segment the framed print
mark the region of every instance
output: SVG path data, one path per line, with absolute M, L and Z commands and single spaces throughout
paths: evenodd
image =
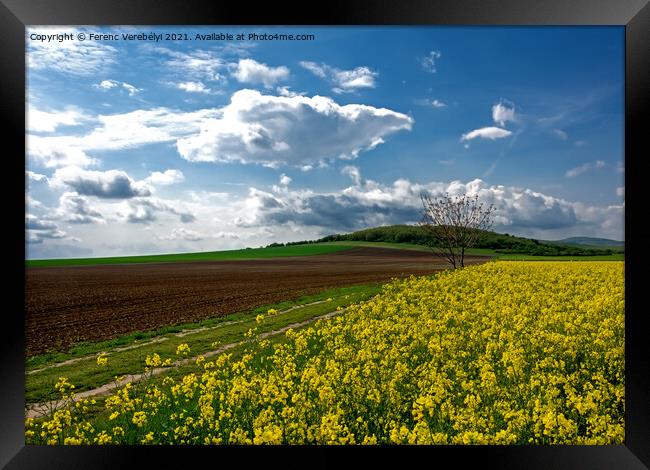
M 650 465 L 647 367 L 639 268 L 646 256 L 633 214 L 642 214 L 639 189 L 646 144 L 640 133 L 647 100 L 649 7 L 646 2 L 486 2 L 328 3 L 319 14 L 270 3 L 258 7 L 182 2 L 2 2 L 2 95 L 10 153 L 11 175 L 24 174 L 25 205 L 10 213 L 24 218 L 23 249 L 11 250 L 21 273 L 9 294 L 18 305 L 5 314 L 2 464 L 10 468 L 109 467 L 146 464 L 153 454 L 169 464 L 201 453 L 301 449 L 312 453 L 331 446 L 423 452 L 431 459 L 443 454 L 466 466 L 475 457 L 501 468 L 646 468 Z

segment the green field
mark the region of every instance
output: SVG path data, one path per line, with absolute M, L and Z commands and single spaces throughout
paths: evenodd
M 147 355 L 158 353 L 164 358 L 174 358 L 177 345 L 184 343 L 190 344 L 192 357 L 216 349 L 213 343 L 218 342 L 219 346 L 241 342 L 246 339 L 245 334 L 250 328 L 257 328 L 257 333 L 272 331 L 319 316 L 367 299 L 380 292 L 382 284 L 367 284 L 331 289 L 309 296 L 270 305 L 261 306 L 252 310 L 209 319 L 199 322 L 170 326 L 150 331 L 133 333 L 107 341 L 79 344 L 64 352 L 54 352 L 28 358 L 26 365 L 26 399 L 28 403 L 41 402 L 48 400 L 58 377 L 67 377 L 79 392 L 109 383 L 116 376 L 142 372 Z M 109 361 L 107 367 L 97 367 L 96 356 L 103 352 L 107 353 Z M 257 314 L 266 314 L 270 308 L 277 310 L 279 314 L 268 316 L 259 325 L 256 321 Z M 55 367 L 51 366 L 71 360 L 75 362 Z
M 349 249 L 349 246 L 338 244 L 308 244 L 266 248 L 255 248 L 235 250 L 154 255 L 93 258 L 48 259 L 38 260 L 26 260 L 26 267 L 74 266 L 85 265 L 125 264 L 142 263 L 180 262 L 195 261 L 206 261 L 252 259 L 260 259 L 280 257 L 291 257 L 326 254 Z
M 241 249 L 236 250 L 137 256 L 94 258 L 53 259 L 39 260 L 26 260 L 26 267 L 43 267 L 66 266 L 119 264 L 205 261 L 260 259 L 266 259 L 280 257 L 291 257 L 327 254 L 350 249 L 356 247 L 375 247 L 410 250 L 429 252 L 429 248 L 425 246 L 407 243 L 349 241 L 338 241 L 274 247 Z M 498 253 L 497 250 L 486 248 L 474 248 L 466 250 L 468 255 L 482 255 L 504 260 L 589 261 L 619 261 L 624 260 L 624 253 L 616 253 L 609 255 L 579 256 L 541 256 L 512 253 Z

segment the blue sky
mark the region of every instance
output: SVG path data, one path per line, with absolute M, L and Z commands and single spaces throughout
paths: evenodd
M 229 28 L 91 27 L 32 27 L 27 30 L 27 99 L 26 214 L 27 250 L 29 258 L 118 255 L 225 249 L 307 239 L 378 225 L 419 221 L 419 193 L 476 194 L 497 207 L 495 230 L 547 240 L 579 235 L 623 239 L 624 189 L 624 29 L 619 27 L 391 27 Z M 199 41 L 196 32 L 313 34 L 313 41 L 256 40 Z M 123 40 L 121 33 L 162 33 L 162 40 Z M 165 33 L 186 33 L 191 41 L 165 41 Z M 89 40 L 90 34 L 118 34 L 118 40 Z M 71 32 L 76 39 L 59 42 L 53 34 Z

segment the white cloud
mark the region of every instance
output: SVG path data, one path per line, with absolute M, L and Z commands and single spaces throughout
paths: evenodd
M 77 108 L 69 107 L 62 111 L 43 111 L 29 106 L 26 115 L 27 129 L 36 132 L 55 132 L 59 126 L 77 126 L 91 118 L 86 114 Z
M 99 83 L 100 84 L 95 84 L 94 87 L 100 89 L 104 90 L 108 90 L 119 86 L 119 82 L 118 82 L 114 80 L 104 80 Z
M 119 170 L 96 171 L 86 170 L 72 166 L 61 168 L 56 170 L 50 181 L 50 186 L 54 188 L 71 188 L 79 194 L 87 196 L 95 196 L 100 198 L 115 199 L 126 199 L 138 196 L 146 196 L 150 194 L 150 190 L 142 183 L 133 181 L 126 172 Z
M 421 60 L 421 63 L 424 69 L 432 73 L 436 73 L 437 71 L 436 64 L 436 60 L 442 57 L 440 51 L 432 50 L 428 55 Z
M 47 239 L 61 239 L 66 238 L 66 233 L 60 229 L 56 223 L 30 214 L 26 214 L 25 221 L 26 237 L 26 241 L 31 244 L 40 244 Z
M 552 131 L 554 135 L 555 135 L 560 139 L 564 141 L 566 141 L 568 138 L 568 134 L 564 131 L 560 129 L 553 129 Z
M 290 177 L 283 173 L 280 177 L 280 185 L 284 186 L 288 186 L 291 182 L 292 180 Z
M 605 167 L 605 161 L 600 160 L 593 162 L 589 162 L 569 170 L 565 174 L 565 178 L 574 178 L 582 174 L 595 169 L 599 169 Z
M 29 134 L 27 136 L 26 149 L 29 157 L 34 163 L 42 165 L 47 168 L 52 168 L 68 166 L 72 166 L 85 167 L 94 165 L 98 163 L 96 159 L 89 156 L 81 149 L 77 145 L 77 138 L 64 136 L 52 137 L 42 137 Z
M 301 61 L 300 65 L 320 78 L 329 80 L 333 86 L 332 92 L 339 93 L 352 92 L 360 88 L 373 88 L 376 86 L 375 79 L 378 75 L 378 73 L 365 66 L 360 66 L 350 70 L 342 70 L 323 63 L 318 63 L 307 61 Z
M 477 138 L 493 140 L 510 136 L 513 132 L 497 127 L 483 127 L 485 128 L 476 129 L 462 135 L 460 141 L 469 141 Z
M 317 193 L 309 190 L 287 191 L 274 194 L 251 188 L 245 201 L 234 203 L 241 215 L 234 220 L 241 227 L 271 226 L 278 228 L 287 226 L 300 227 L 318 227 L 327 231 L 349 231 L 380 225 L 419 222 L 421 215 L 420 192 L 426 191 L 434 195 L 451 194 L 477 194 L 481 200 L 496 206 L 495 225 L 500 231 L 525 234 L 538 238 L 563 233 L 578 234 L 592 233 L 620 238 L 622 206 L 596 207 L 568 201 L 528 189 L 500 186 L 488 186 L 484 181 L 477 179 L 464 183 L 460 181 L 444 182 L 414 183 L 406 179 L 398 179 L 390 185 L 384 185 L 371 180 L 362 180 L 357 167 L 349 167 L 343 172 L 353 179 L 354 185 L 337 192 L 327 193 Z
M 616 190 L 616 195 L 620 197 L 624 197 L 625 195 L 625 188 L 623 187 L 617 187 Z
M 105 43 L 94 41 L 80 41 L 76 40 L 59 42 L 55 40 L 50 42 L 46 41 L 31 40 L 29 35 L 34 34 L 49 35 L 63 33 L 69 33 L 76 37 L 77 33 L 85 30 L 76 28 L 55 26 L 49 27 L 26 27 L 27 65 L 29 71 L 47 70 L 77 77 L 95 76 L 106 72 L 111 66 L 117 62 L 117 56 L 118 52 L 116 48 Z
M 127 91 L 129 96 L 133 96 L 142 91 L 142 90 L 128 83 L 110 79 L 101 81 L 99 84 L 92 85 L 96 88 L 100 90 L 106 91 L 111 89 L 120 87 Z
M 495 104 L 492 108 L 492 116 L 494 122 L 502 127 L 505 127 L 505 123 L 509 121 L 512 122 L 516 122 L 515 107 L 513 103 L 503 100 L 499 103 Z
M 348 176 L 354 181 L 355 185 L 360 185 L 361 183 L 361 177 L 359 168 L 355 166 L 349 165 L 346 166 L 341 169 L 341 173 Z
M 181 227 L 179 228 L 175 228 L 171 231 L 170 235 L 157 237 L 162 240 L 176 240 L 197 241 L 204 240 L 205 236 L 195 231 Z
M 400 130 L 410 130 L 414 120 L 408 116 L 388 109 L 356 104 L 340 105 L 330 98 L 320 96 L 308 97 L 299 96 L 283 97 L 264 95 L 257 91 L 244 89 L 233 94 L 229 105 L 222 109 L 218 118 L 205 119 L 199 133 L 178 140 L 177 148 L 181 156 L 189 161 L 258 163 L 276 166 L 280 163 L 299 166 L 311 164 L 329 158 L 355 158 L 360 151 L 371 148 L 381 142 L 381 138 Z
M 288 97 L 303 96 L 307 93 L 304 92 L 300 92 L 300 93 L 292 91 L 289 86 L 279 86 L 275 88 L 278 94 L 278 95 Z
M 81 196 L 75 192 L 64 192 L 60 197 L 59 202 L 59 206 L 56 212 L 56 216 L 65 222 L 78 224 L 99 223 L 106 223 L 101 213 L 95 209 L 85 197 Z
M 166 213 L 178 216 L 180 221 L 184 223 L 190 223 L 196 220 L 195 214 L 180 206 L 184 205 L 176 201 L 168 201 L 153 197 L 137 197 L 122 202 L 118 211 L 117 215 L 122 222 L 147 224 L 157 220 L 159 213 Z
M 189 81 L 185 82 L 181 82 L 174 85 L 178 88 L 189 93 L 193 93 L 210 94 L 211 91 L 204 83 L 196 81 Z
M 48 168 L 68 166 L 87 167 L 98 163 L 97 159 L 91 157 L 85 152 L 97 150 L 120 150 L 149 144 L 174 141 L 180 137 L 198 131 L 202 122 L 208 118 L 220 115 L 219 110 L 207 109 L 191 112 L 179 112 L 164 108 L 155 108 L 147 110 L 136 110 L 128 113 L 96 116 L 95 120 L 99 125 L 90 132 L 84 135 L 42 137 L 31 134 L 27 134 L 27 149 L 29 157 Z
M 435 108 L 442 108 L 447 106 L 446 104 L 441 101 L 437 99 L 435 99 L 430 102 L 430 104 Z
M 194 81 L 200 81 L 204 80 L 211 81 L 226 82 L 226 77 L 222 72 L 226 67 L 226 63 L 216 52 L 197 49 L 186 52 L 178 51 L 159 46 L 151 46 L 147 44 L 143 46 L 143 50 L 152 52 L 157 57 L 163 55 L 169 57 L 164 63 L 173 73 L 185 78 L 190 78 Z
M 26 210 L 29 211 L 32 209 L 38 209 L 42 210 L 47 209 L 45 205 L 41 202 L 35 199 L 30 195 L 26 191 L 25 196 L 25 202 Z
M 38 182 L 43 181 L 47 182 L 48 180 L 47 176 L 45 175 L 26 170 L 26 174 L 29 180 Z
M 266 64 L 258 62 L 252 59 L 240 59 L 237 64 L 230 64 L 231 70 L 231 75 L 238 81 L 242 83 L 257 84 L 262 84 L 267 88 L 271 87 L 277 82 L 289 78 L 289 70 L 286 66 L 271 67 Z
M 185 180 L 184 174 L 180 170 L 174 169 L 169 169 L 164 172 L 157 172 L 159 171 L 152 172 L 150 176 L 145 179 L 145 181 L 155 185 L 169 185 L 181 182 Z
M 325 64 L 318 64 L 314 62 L 308 61 L 301 61 L 299 64 L 306 69 L 318 77 L 323 79 L 327 78 L 329 70 L 329 66 Z
M 35 163 L 50 168 L 73 166 L 84 168 L 99 163 L 87 152 L 126 149 L 151 144 L 175 141 L 180 155 L 189 161 L 250 162 L 275 167 L 281 163 L 300 166 L 311 165 L 328 158 L 355 158 L 360 151 L 370 149 L 384 141 L 384 137 L 400 130 L 410 130 L 413 123 L 412 117 L 387 109 L 357 104 L 339 105 L 329 97 L 284 96 L 262 95 L 259 91 L 244 89 L 233 94 L 230 103 L 222 108 L 209 108 L 185 113 L 163 107 L 110 115 L 100 115 L 93 118 L 98 125 L 85 135 L 38 136 L 28 133 L 27 146 L 29 158 Z

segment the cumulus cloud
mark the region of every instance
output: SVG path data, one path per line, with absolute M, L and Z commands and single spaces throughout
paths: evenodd
M 292 179 L 290 177 L 283 173 L 280 177 L 280 185 L 287 186 L 291 183 Z
M 435 108 L 442 108 L 447 106 L 445 103 L 437 99 L 435 99 L 430 102 L 430 104 Z
M 91 132 L 83 135 L 48 136 L 46 137 L 28 134 L 27 139 L 27 155 L 37 164 L 50 168 L 69 166 L 86 167 L 98 164 L 98 160 L 90 156 L 86 152 L 110 150 L 119 150 L 157 143 L 173 141 L 184 135 L 199 131 L 202 122 L 206 119 L 220 115 L 219 110 L 207 109 L 189 112 L 180 112 L 164 108 L 155 108 L 147 110 L 137 110 L 126 113 L 107 115 L 99 115 L 95 119 L 98 124 Z
M 27 62 L 28 71 L 36 71 L 47 70 L 75 77 L 89 77 L 104 73 L 117 61 L 118 52 L 116 48 L 102 42 L 92 41 L 45 41 L 31 40 L 29 35 L 34 34 L 50 35 L 63 33 L 76 34 L 86 30 L 76 28 L 55 26 L 26 28 Z
M 413 122 L 409 116 L 388 109 L 356 104 L 340 105 L 330 98 L 319 96 L 310 97 L 298 96 L 291 97 L 263 95 L 259 91 L 244 89 L 234 93 L 229 104 L 221 110 L 221 117 L 204 120 L 199 133 L 178 140 L 177 148 L 181 156 L 187 160 L 197 162 L 228 162 L 237 161 L 245 163 L 308 165 L 325 159 L 344 158 L 355 158 L 360 151 L 370 149 L 382 142 L 384 137 L 400 130 L 410 130 Z
M 185 177 L 183 173 L 179 170 L 175 169 L 169 169 L 164 172 L 160 172 L 156 171 L 151 173 L 150 176 L 145 179 L 145 181 L 155 185 L 169 185 L 177 183 L 184 181 Z
M 241 83 L 258 84 L 262 84 L 267 88 L 271 88 L 277 82 L 289 78 L 289 70 L 286 66 L 271 67 L 266 64 L 258 62 L 252 59 L 241 59 L 235 64 L 231 64 L 231 76 Z
M 189 93 L 193 93 L 210 94 L 211 90 L 203 83 L 199 81 L 189 81 L 185 82 L 176 83 L 175 86 L 180 89 Z
M 589 162 L 579 166 L 566 171 L 565 176 L 567 178 L 574 178 L 580 175 L 593 170 L 598 169 L 605 167 L 605 161 L 600 160 L 593 162 Z
M 431 73 L 436 73 L 437 71 L 436 64 L 436 60 L 442 57 L 441 52 L 436 50 L 432 50 L 428 55 L 421 60 L 421 64 L 425 70 Z
M 156 237 L 160 240 L 169 241 L 188 241 L 193 242 L 207 240 L 222 240 L 226 239 L 231 240 L 239 240 L 243 238 L 239 234 L 232 232 L 220 231 L 216 232 L 204 233 L 187 229 L 182 227 L 180 228 L 174 228 L 169 235 L 163 235 Z
M 26 170 L 25 173 L 29 180 L 38 182 L 43 181 L 47 182 L 48 180 L 47 176 L 45 175 Z
M 303 92 L 295 92 L 291 90 L 289 86 L 279 86 L 275 88 L 278 94 L 278 95 L 288 97 L 303 96 L 307 93 Z
M 157 220 L 159 213 L 167 213 L 177 215 L 182 223 L 187 223 L 195 222 L 196 218 L 191 212 L 180 207 L 178 203 L 166 201 L 158 198 L 152 197 L 147 198 L 141 197 L 137 197 L 123 202 L 121 207 L 118 211 L 118 216 L 122 222 L 147 224 Z
M 469 141 L 478 138 L 492 140 L 503 138 L 510 136 L 512 133 L 511 131 L 497 127 L 490 126 L 492 127 L 487 127 L 476 129 L 462 135 L 460 141 Z
M 116 88 L 121 88 L 127 92 L 129 96 L 133 96 L 142 91 L 142 90 L 128 83 L 110 79 L 101 81 L 100 83 L 94 85 L 95 88 L 105 91 Z
M 76 167 L 70 166 L 62 168 L 56 170 L 50 181 L 50 185 L 54 188 L 71 188 L 77 193 L 81 195 L 110 199 L 126 199 L 138 196 L 146 196 L 150 195 L 150 191 L 146 186 L 131 179 L 126 172 L 119 170 L 96 171 L 86 170 Z
M 66 238 L 66 233 L 60 230 L 57 224 L 54 222 L 40 218 L 32 214 L 26 214 L 25 221 L 26 237 L 26 241 L 31 244 L 40 244 L 46 239 L 61 239 Z
M 507 121 L 516 122 L 515 109 L 514 103 L 504 100 L 496 104 L 492 108 L 492 116 L 494 122 L 502 127 L 505 127 Z
M 447 193 L 453 196 L 463 194 L 478 195 L 481 200 L 496 206 L 495 227 L 499 230 L 536 236 L 574 230 L 578 233 L 599 233 L 612 235 L 622 228 L 619 218 L 621 211 L 619 207 L 599 208 L 569 201 L 524 188 L 488 185 L 482 180 L 442 182 L 415 183 L 405 179 L 399 179 L 388 185 L 361 178 L 358 168 L 349 166 L 342 172 L 352 178 L 354 184 L 338 192 L 319 193 L 308 190 L 301 190 L 270 193 L 251 187 L 245 201 L 236 204 L 240 215 L 233 221 L 241 227 L 282 227 L 286 226 L 303 227 L 316 227 L 325 231 L 351 231 L 379 225 L 417 223 L 421 217 L 420 193 L 425 191 L 435 196 Z
M 86 114 L 77 108 L 69 107 L 62 111 L 44 111 L 33 107 L 29 107 L 26 114 L 27 130 L 35 132 L 52 132 L 56 131 L 58 127 L 65 126 L 77 126 L 91 118 Z
M 43 137 L 30 134 L 27 135 L 26 150 L 29 158 L 36 164 L 41 165 L 47 168 L 53 168 L 69 166 L 85 167 L 97 164 L 98 160 L 87 155 L 85 151 L 77 146 L 77 138 L 64 136 L 50 137 Z
M 174 228 L 169 235 L 157 237 L 161 240 L 175 240 L 198 241 L 203 240 L 204 236 L 198 232 L 181 227 L 182 228 Z
M 264 95 L 255 90 L 243 89 L 233 94 L 229 104 L 221 108 L 210 108 L 187 112 L 183 112 L 166 108 L 157 108 L 110 115 L 100 115 L 93 119 L 99 124 L 88 133 L 81 135 L 47 136 L 28 135 L 27 145 L 28 155 L 33 162 L 51 168 L 74 166 L 83 168 L 97 164 L 97 159 L 91 156 L 94 151 L 121 150 L 151 144 L 175 141 L 180 155 L 190 161 L 257 163 L 273 167 L 283 164 L 303 166 L 317 164 L 325 159 L 355 158 L 360 151 L 370 149 L 384 142 L 385 137 L 400 130 L 410 130 L 413 123 L 412 117 L 389 109 L 357 104 L 340 105 L 330 98 L 319 96 L 282 96 Z
M 59 202 L 59 206 L 56 212 L 56 216 L 62 220 L 69 223 L 79 224 L 106 223 L 101 213 L 94 208 L 85 197 L 81 196 L 75 192 L 64 192 L 60 197 Z
M 341 93 L 352 92 L 360 88 L 373 88 L 376 86 L 375 79 L 378 75 L 378 73 L 365 66 L 360 66 L 350 70 L 342 70 L 323 63 L 317 63 L 309 61 L 301 61 L 300 65 L 311 72 L 318 77 L 330 81 L 333 86 L 332 90 L 336 93 Z

